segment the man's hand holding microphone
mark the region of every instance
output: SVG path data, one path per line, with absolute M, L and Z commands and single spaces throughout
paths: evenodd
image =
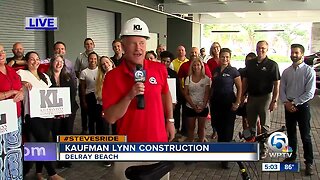
M 137 99 L 137 108 L 140 109 L 144 109 L 145 105 L 144 100 L 144 94 L 145 88 L 144 83 L 146 78 L 146 74 L 145 70 L 142 69 L 142 65 L 141 64 L 137 64 L 139 65 L 136 65 L 136 69 L 134 73 L 135 83 L 130 92 L 129 93 L 129 98 L 132 100 L 135 96 Z

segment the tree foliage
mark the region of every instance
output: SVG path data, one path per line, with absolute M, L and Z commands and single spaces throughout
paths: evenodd
M 307 48 L 309 47 L 310 37 L 311 23 L 294 23 L 290 24 L 270 23 L 264 24 L 210 24 L 204 25 L 203 32 L 203 37 L 209 39 L 211 43 L 216 41 L 220 43 L 222 47 L 227 47 L 231 49 L 235 55 L 244 55 L 250 52 L 255 52 L 255 48 L 256 44 L 259 40 L 266 40 L 269 44 L 269 53 L 285 56 L 289 56 L 290 46 L 293 43 L 299 43 L 303 45 Z M 213 33 L 210 31 L 240 31 L 237 33 Z M 258 32 L 254 30 L 284 30 L 279 32 Z

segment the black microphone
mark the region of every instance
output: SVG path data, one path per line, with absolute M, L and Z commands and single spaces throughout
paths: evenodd
M 142 69 L 142 65 L 141 64 L 137 64 L 136 67 L 136 69 L 134 73 L 135 82 L 140 82 L 144 83 L 146 78 L 146 74 L 145 70 Z M 137 108 L 139 109 L 143 109 L 145 108 L 144 95 L 142 94 L 140 94 L 136 96 L 137 100 Z

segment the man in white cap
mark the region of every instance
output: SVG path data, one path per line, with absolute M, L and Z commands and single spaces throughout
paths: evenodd
M 167 142 L 173 140 L 175 131 L 172 107 L 172 101 L 167 82 L 167 72 L 166 68 L 163 64 L 151 61 L 145 60 L 146 48 L 146 41 L 149 37 L 149 30 L 146 24 L 138 18 L 132 18 L 123 25 L 120 36 L 124 53 L 123 62 L 116 68 L 107 74 L 104 81 L 102 96 L 105 119 L 110 123 L 117 123 L 117 135 L 127 135 L 127 142 Z M 135 71 L 138 65 L 142 65 L 143 70 L 147 73 L 144 74 L 145 82 L 135 82 Z M 138 100 L 137 95 L 144 95 L 144 109 L 138 109 L 137 104 Z M 133 165 L 128 163 L 126 164 Z

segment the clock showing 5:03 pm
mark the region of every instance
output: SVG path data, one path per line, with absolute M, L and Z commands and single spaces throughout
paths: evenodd
M 269 171 L 267 172 L 274 171 L 280 171 L 280 163 L 262 163 L 262 171 L 267 171 L 265 172 Z
M 276 163 L 262 163 L 262 171 L 267 172 L 299 172 L 300 168 L 299 163 L 293 162 L 283 162 L 279 163 L 275 162 Z

